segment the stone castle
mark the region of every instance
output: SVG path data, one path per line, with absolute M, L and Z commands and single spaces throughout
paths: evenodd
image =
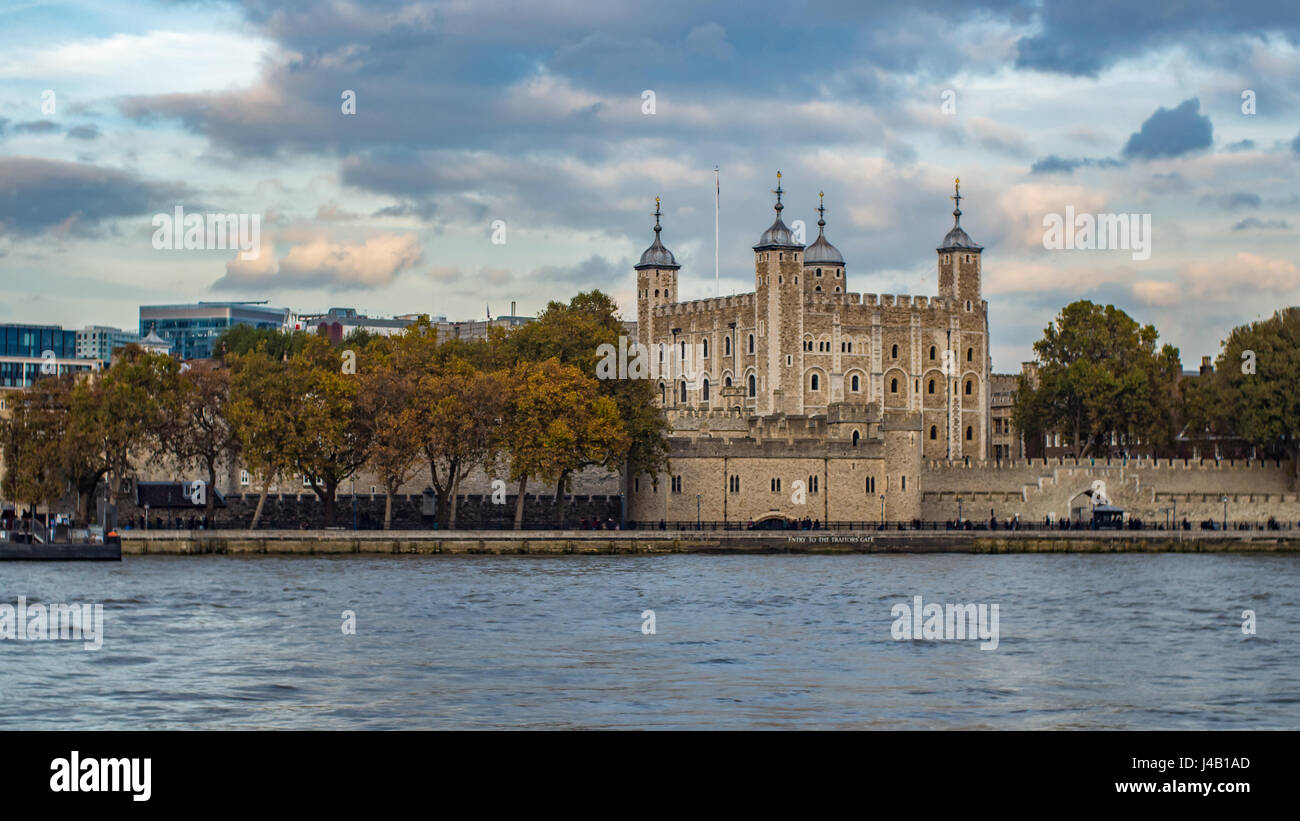
M 672 426 L 671 474 L 634 479 L 629 508 L 634 519 L 731 521 L 779 516 L 841 521 L 920 519 L 923 460 L 983 459 L 990 454 L 988 316 L 981 292 L 982 248 L 962 229 L 959 180 L 954 191 L 953 225 L 937 247 L 937 296 L 899 296 L 849 292 L 847 262 L 826 236 L 825 208 L 819 204 L 818 237 L 806 248 L 784 223 L 779 172 L 774 220 L 754 244 L 755 291 L 730 297 L 677 302 L 679 266 L 661 240 L 660 211 L 656 203 L 654 240 L 637 265 L 638 340 L 659 363 L 696 356 L 699 372 L 660 379 L 658 395 Z

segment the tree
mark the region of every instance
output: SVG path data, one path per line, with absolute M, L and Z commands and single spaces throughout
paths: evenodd
M 510 478 L 519 483 L 515 514 L 515 530 L 522 527 L 526 487 L 529 477 L 557 484 L 555 515 L 559 527 L 564 521 L 564 484 L 572 473 L 590 465 L 608 466 L 620 463 L 626 456 L 630 441 L 619 417 L 617 405 L 610 397 L 598 395 L 594 378 L 553 358 L 540 363 L 520 362 L 511 373 L 510 382 L 513 389 L 503 425 L 503 449 L 510 461 Z
M 1172 445 L 1177 428 L 1178 386 L 1181 368 L 1177 349 L 1167 345 L 1156 348 L 1158 334 L 1153 325 L 1140 326 L 1122 310 L 1081 300 L 1066 306 L 1034 346 L 1038 364 L 1036 384 L 1022 375 L 1013 412 L 1016 425 L 1030 437 L 1051 429 L 1064 429 L 1078 459 L 1090 453 L 1108 453 L 1111 447 L 1128 448 L 1140 441 L 1158 450 Z
M 357 399 L 359 384 L 356 374 L 343 374 L 340 353 L 321 337 L 309 337 L 299 354 L 288 359 L 288 379 L 294 390 L 294 410 L 288 450 L 295 468 L 301 471 L 324 506 L 326 524 L 332 527 L 335 517 L 337 487 L 368 460 L 369 430 L 361 419 Z
M 364 363 L 359 372 L 361 386 L 358 398 L 360 417 L 367 428 L 370 441 L 369 465 L 378 475 L 385 488 L 384 530 L 391 529 L 393 498 L 412 473 L 420 457 L 423 440 L 416 400 L 419 374 L 409 369 L 399 367 L 394 360 L 394 352 L 400 341 L 382 337 L 374 337 L 369 343 Z
M 226 413 L 234 434 L 241 444 L 241 460 L 259 480 L 260 496 L 249 528 L 255 530 L 259 525 L 271 484 L 294 468 L 290 447 L 295 431 L 293 422 L 295 395 L 287 361 L 269 356 L 263 345 L 250 353 L 230 355 L 230 397 Z
M 230 369 L 217 362 L 193 363 L 179 374 L 173 399 L 174 415 L 163 422 L 160 438 L 164 450 L 174 456 L 181 465 L 197 465 L 206 472 L 207 490 L 205 494 L 204 526 L 211 528 L 214 520 L 216 476 L 218 465 L 224 460 L 238 455 L 240 441 L 237 432 L 228 415 L 230 396 Z
M 430 466 L 431 483 L 437 495 L 437 520 L 440 527 L 455 527 L 455 495 L 459 483 L 475 467 L 487 462 L 497 443 L 507 398 L 507 384 L 500 373 L 479 371 L 463 360 L 452 360 L 438 372 L 424 373 L 419 382 L 415 405 L 423 451 Z
M 1296 488 L 1300 488 L 1300 309 L 1286 308 L 1267 319 L 1234 328 L 1224 342 L 1213 374 L 1203 386 L 1199 386 L 1189 415 L 1196 427 L 1222 436 L 1234 434 L 1257 446 L 1286 455 L 1294 462 Z
M 19 513 L 24 503 L 30 505 L 34 516 L 37 505 L 55 505 L 65 490 L 65 476 L 62 470 L 61 450 L 68 414 L 67 399 L 72 386 L 72 376 L 43 378 L 11 397 L 12 411 L 8 419 L 0 420 L 0 446 L 4 453 L 5 474 L 0 479 L 0 492 L 14 501 Z
M 225 358 L 232 354 L 242 355 L 260 349 L 275 360 L 299 354 L 309 333 L 300 331 L 283 332 L 277 329 L 267 328 L 258 328 L 245 324 L 237 324 L 224 331 L 214 344 L 213 351 L 214 358 Z
M 598 350 L 604 343 L 618 348 L 619 337 L 626 333 L 616 302 L 600 290 L 578 293 L 569 303 L 551 302 L 537 320 L 513 331 L 505 340 L 517 361 L 541 362 L 553 357 L 563 364 L 575 367 L 583 374 L 594 377 L 600 357 Z M 604 465 L 612 469 L 621 469 L 624 498 L 629 498 L 632 477 L 643 473 L 655 477 L 668 468 L 667 421 L 655 403 L 655 387 L 649 379 L 595 379 L 597 394 L 614 399 L 628 443 L 622 463 Z

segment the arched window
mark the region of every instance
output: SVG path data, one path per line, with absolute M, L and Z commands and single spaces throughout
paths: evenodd
M 754 335 L 750 334 L 748 337 L 748 353 L 753 354 L 755 350 L 755 342 Z
M 838 286 L 836 286 L 834 290 L 836 294 L 840 292 L 840 287 Z
M 855 374 L 851 377 L 851 392 L 859 392 L 860 388 L 860 379 L 859 375 Z
M 935 390 L 935 382 L 933 379 L 929 379 L 927 386 L 927 392 L 930 394 L 934 394 Z
M 821 286 L 817 285 L 816 287 L 815 285 L 815 292 L 821 292 L 822 290 Z
M 964 391 L 967 396 L 972 394 L 973 383 L 971 380 L 967 380 L 965 384 Z
M 967 362 L 973 362 L 973 348 L 967 348 Z
M 688 361 L 687 356 L 687 344 L 684 340 L 680 342 L 680 361 L 684 363 Z
M 661 404 L 666 404 L 666 387 L 664 383 L 660 383 L 659 387 L 661 395 Z
M 973 441 L 973 428 L 969 425 L 966 429 L 965 437 L 966 441 Z
M 860 437 L 859 431 L 855 430 L 852 433 L 852 446 L 857 447 Z
M 894 344 L 891 348 L 891 358 L 896 359 L 898 358 L 898 345 Z
M 756 397 L 756 377 L 752 373 L 748 378 L 748 395 L 752 398 Z
M 702 382 L 701 395 L 702 400 L 707 401 L 710 399 L 710 385 L 709 381 L 706 377 Z
M 822 277 L 822 270 L 821 268 L 817 268 L 815 273 L 818 278 Z
M 724 356 L 731 356 L 731 343 L 730 336 L 724 336 Z
M 660 363 L 664 363 L 665 347 L 661 342 L 658 347 L 658 351 L 659 355 L 658 358 Z
M 658 297 L 659 295 L 659 289 L 655 289 L 655 297 Z
M 936 358 L 937 350 L 935 346 L 931 346 L 929 349 L 929 359 L 933 362 Z
M 896 378 L 892 378 L 890 385 L 890 392 L 896 394 L 898 391 L 898 381 Z
M 726 376 L 724 379 L 724 387 L 732 387 L 732 380 L 731 376 Z
M 930 440 L 937 440 L 937 427 L 932 425 L 930 428 L 929 435 Z
M 810 384 L 810 389 L 813 391 L 819 391 L 819 375 L 815 373 L 811 375 Z
M 683 380 L 680 384 L 680 401 L 684 403 L 687 401 L 687 383 Z
M 709 358 L 709 341 L 707 337 L 702 340 L 702 358 Z

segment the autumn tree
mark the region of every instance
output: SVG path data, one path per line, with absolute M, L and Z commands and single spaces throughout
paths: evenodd
M 253 351 L 229 356 L 227 360 L 230 370 L 230 397 L 226 412 L 233 431 L 241 445 L 241 461 L 258 481 L 259 499 L 250 524 L 250 529 L 256 529 L 260 523 L 270 486 L 293 470 L 294 464 L 290 449 L 295 429 L 293 421 L 295 397 L 288 362 L 269 356 L 264 345 Z
M 175 393 L 168 401 L 168 418 L 162 420 L 159 434 L 160 446 L 183 466 L 194 465 L 205 471 L 207 484 L 204 519 L 206 526 L 210 528 L 214 520 L 216 476 L 219 464 L 238 455 L 240 441 L 238 433 L 229 416 L 231 370 L 219 362 L 199 362 L 184 368 L 175 382 Z
M 366 427 L 370 445 L 368 466 L 378 475 L 385 489 L 384 530 L 391 529 L 393 501 L 401 486 L 410 478 L 421 458 L 421 450 L 424 440 L 416 400 L 420 374 L 411 368 L 402 367 L 398 360 L 397 350 L 401 340 L 375 336 L 369 343 L 359 368 L 360 389 L 357 402 L 362 422 Z
M 292 431 L 287 444 L 287 451 L 295 468 L 302 473 L 323 505 L 327 526 L 334 523 L 338 486 L 368 460 L 369 430 L 361 418 L 357 401 L 360 385 L 356 375 L 343 373 L 341 354 L 325 339 L 311 335 L 306 341 L 300 354 L 289 358 L 287 378 L 293 390 Z
M 10 395 L 11 415 L 0 422 L 0 446 L 3 450 L 5 471 L 0 480 L 0 491 L 6 497 L 15 501 L 19 513 L 24 504 L 30 505 L 34 515 L 37 505 L 54 505 L 65 491 L 66 479 L 61 452 L 68 416 L 67 400 L 72 387 L 72 376 L 43 378 L 21 391 Z
M 1169 447 L 1174 441 L 1180 404 L 1178 386 L 1181 368 L 1177 349 L 1167 345 L 1156 348 L 1158 334 L 1153 325 L 1141 326 L 1122 310 L 1081 300 L 1066 306 L 1034 346 L 1038 364 L 1036 383 L 1022 375 L 1013 412 L 1015 424 L 1030 437 L 1055 428 L 1064 431 L 1078 459 L 1090 454 L 1108 453 L 1113 440 L 1116 447 L 1131 447 L 1139 441 L 1157 449 Z

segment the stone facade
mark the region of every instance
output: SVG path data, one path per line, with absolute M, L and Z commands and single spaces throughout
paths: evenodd
M 673 426 L 671 472 L 657 478 L 638 477 L 630 504 L 634 519 L 694 520 L 725 521 L 775 515 L 858 521 L 879 520 L 882 494 L 886 520 L 909 520 L 921 515 L 919 476 L 922 459 L 986 458 L 990 449 L 987 303 L 981 297 L 982 250 L 960 226 L 961 209 L 954 209 L 954 225 L 937 249 L 937 296 L 904 296 L 850 293 L 846 261 L 826 238 L 822 207 L 817 240 L 805 247 L 783 223 L 779 174 L 774 221 L 754 246 L 755 292 L 728 297 L 677 302 L 679 265 L 661 242 L 658 207 L 654 241 L 637 266 L 638 340 L 656 368 L 659 400 Z M 795 482 L 808 494 L 804 503 L 791 501 Z

